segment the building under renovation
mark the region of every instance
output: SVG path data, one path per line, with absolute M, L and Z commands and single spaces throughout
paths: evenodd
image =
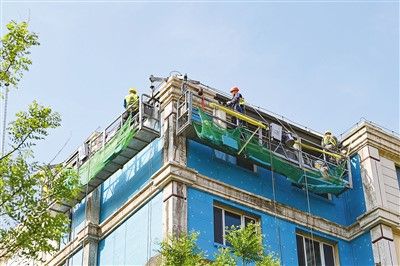
M 59 251 L 47 261 L 48 265 L 156 265 L 161 261 L 158 252 L 159 244 L 166 236 L 184 231 L 199 231 L 198 244 L 211 261 L 218 248 L 226 245 L 225 228 L 232 225 L 243 226 L 250 222 L 260 223 L 265 249 L 274 253 L 284 265 L 400 265 L 400 138 L 395 133 L 387 131 L 370 122 L 361 122 L 340 138 L 342 152 L 334 153 L 321 149 L 321 134 L 246 103 L 244 113 L 237 113 L 223 104 L 231 98 L 226 94 L 183 76 L 173 76 L 164 79 L 151 76 L 152 88 L 150 95 L 140 95 L 139 112 L 125 112 L 101 132 L 94 132 L 65 163 L 78 169 L 82 187 L 80 196 L 75 203 L 65 202 L 52 205 L 52 211 L 69 213 L 71 233 L 61 241 Z

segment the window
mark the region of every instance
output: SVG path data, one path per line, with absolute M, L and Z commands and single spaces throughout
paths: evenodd
M 254 166 L 254 165 L 250 160 L 242 158 L 243 157 L 237 157 L 237 165 L 243 168 L 254 172 L 255 171 Z
M 322 242 L 318 239 L 319 240 L 309 238 L 305 236 L 297 234 L 296 237 L 297 247 L 297 251 L 299 266 L 333 266 L 338 265 L 337 260 L 335 257 L 335 249 L 334 245 L 327 243 Z
M 225 237 L 226 232 L 226 228 L 229 228 L 233 226 L 237 227 L 241 227 L 246 226 L 250 223 L 256 223 L 257 219 L 246 214 L 242 212 L 234 210 L 228 210 L 224 208 L 218 206 L 214 206 L 214 242 L 223 245 L 227 245 Z
M 236 157 L 223 152 L 215 149 L 214 152 L 215 158 L 228 162 L 228 163 L 236 165 L 242 168 L 246 169 L 250 171 L 255 172 L 257 171 L 255 166 L 250 160 L 240 157 Z

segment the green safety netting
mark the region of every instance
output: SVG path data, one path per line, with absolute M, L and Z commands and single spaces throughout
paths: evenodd
M 291 182 L 305 186 L 307 185 L 310 190 L 317 193 L 328 193 L 339 194 L 345 190 L 346 186 L 346 182 L 342 178 L 345 171 L 345 163 L 337 166 L 330 165 L 328 171 L 324 173 L 318 170 L 309 168 L 302 168 L 297 164 L 289 162 L 259 143 L 258 138 L 251 138 L 251 134 L 243 128 L 239 127 L 235 129 L 226 129 L 214 123 L 212 118 L 200 109 L 196 109 L 200 117 L 200 121 L 193 124 L 197 136 L 204 141 L 221 150 L 236 155 L 246 143 L 247 140 L 248 143 L 240 154 L 260 165 L 270 167 L 273 171 L 281 174 L 287 177 Z
M 238 151 L 241 133 L 241 128 L 231 129 L 225 129 L 217 125 L 213 122 L 211 117 L 204 113 L 203 111 L 199 110 L 200 120 L 201 118 L 201 124 L 194 124 L 194 126 L 196 133 L 201 139 L 209 141 L 215 145 L 224 147 L 224 150 Z
M 131 124 L 132 119 L 129 117 L 118 131 L 115 136 L 113 136 L 111 140 L 105 144 L 105 146 L 88 159 L 79 169 L 80 183 L 82 185 L 86 185 L 94 177 L 112 160 L 126 148 L 130 143 L 134 136 L 136 131 Z

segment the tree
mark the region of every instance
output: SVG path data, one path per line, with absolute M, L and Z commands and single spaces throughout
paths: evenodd
M 0 85 L 3 89 L 4 85 L 7 87 L 11 85 L 17 87 L 18 83 L 23 76 L 24 71 L 28 71 L 32 62 L 29 57 L 31 47 L 39 45 L 37 34 L 29 31 L 27 22 L 18 23 L 14 21 L 12 21 L 6 25 L 8 32 L 2 37 L 1 42 L 0 56 L 2 60 L 0 64 Z
M 174 265 L 178 266 L 189 265 L 229 266 L 235 266 L 239 260 L 243 266 L 254 262 L 256 266 L 279 266 L 280 262 L 273 253 L 264 253 L 264 250 L 262 242 L 262 235 L 258 224 L 250 223 L 246 227 L 240 228 L 235 227 L 227 228 L 227 233 L 226 238 L 228 246 L 219 248 L 218 252 L 215 255 L 215 261 L 211 262 L 207 261 L 204 257 L 204 252 L 200 251 L 196 244 L 198 233 L 185 234 L 175 237 L 170 237 L 161 243 L 161 247 L 160 252 L 163 257 L 163 265 Z
M 193 232 L 189 234 L 183 233 L 178 236 L 171 236 L 165 241 L 161 242 L 159 251 L 163 258 L 163 265 L 168 266 L 178 266 L 176 265 L 184 266 L 188 266 L 203 265 L 204 257 L 203 253 L 197 248 L 196 242 L 198 237 L 198 233 Z
M 54 213 L 49 212 L 49 206 L 54 203 L 73 200 L 78 192 L 78 177 L 75 171 L 67 168 L 61 164 L 55 165 L 40 164 L 34 160 L 34 153 L 32 148 L 41 140 L 45 139 L 49 130 L 60 126 L 61 119 L 59 114 L 46 107 L 40 105 L 35 101 L 29 106 L 27 111 L 18 112 L 15 119 L 7 129 L 10 136 L 11 147 L 8 152 L 0 156 L 0 258 L 7 258 L 15 255 L 30 259 L 40 259 L 41 254 L 55 251 L 61 238 L 68 230 L 68 218 L 66 214 Z M 31 47 L 39 44 L 37 35 L 29 31 L 27 22 L 17 23 L 13 21 L 7 24 L 8 32 L 1 39 L 0 55 L 2 59 L 0 73 L 0 86 L 8 88 L 9 84 L 16 88 L 19 81 L 32 63 L 29 57 Z
M 232 251 L 229 247 L 223 248 L 219 248 L 217 255 L 216 253 L 215 261 L 210 265 L 215 266 L 235 266 L 236 264 L 236 262 L 232 255 Z
M 249 263 L 259 261 L 261 258 L 263 250 L 262 241 L 262 234 L 261 236 L 259 225 L 253 223 L 249 223 L 246 227 L 240 228 L 233 226 L 227 230 L 226 240 L 232 247 L 234 255 L 242 260 L 242 264 L 245 265 Z
M 254 263 L 258 266 L 279 266 L 280 264 L 279 260 L 275 257 L 273 253 L 264 253 L 264 249 L 262 243 L 262 239 L 263 237 L 261 233 L 260 224 L 250 223 L 245 227 L 240 228 L 232 227 L 227 230 L 226 240 L 232 247 L 232 252 L 242 263 L 242 265 L 246 265 L 250 263 Z

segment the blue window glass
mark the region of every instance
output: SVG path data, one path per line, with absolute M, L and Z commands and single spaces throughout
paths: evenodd
M 239 228 L 241 225 L 241 216 L 237 214 L 226 211 L 225 212 L 225 227 L 230 229 L 233 226 Z

